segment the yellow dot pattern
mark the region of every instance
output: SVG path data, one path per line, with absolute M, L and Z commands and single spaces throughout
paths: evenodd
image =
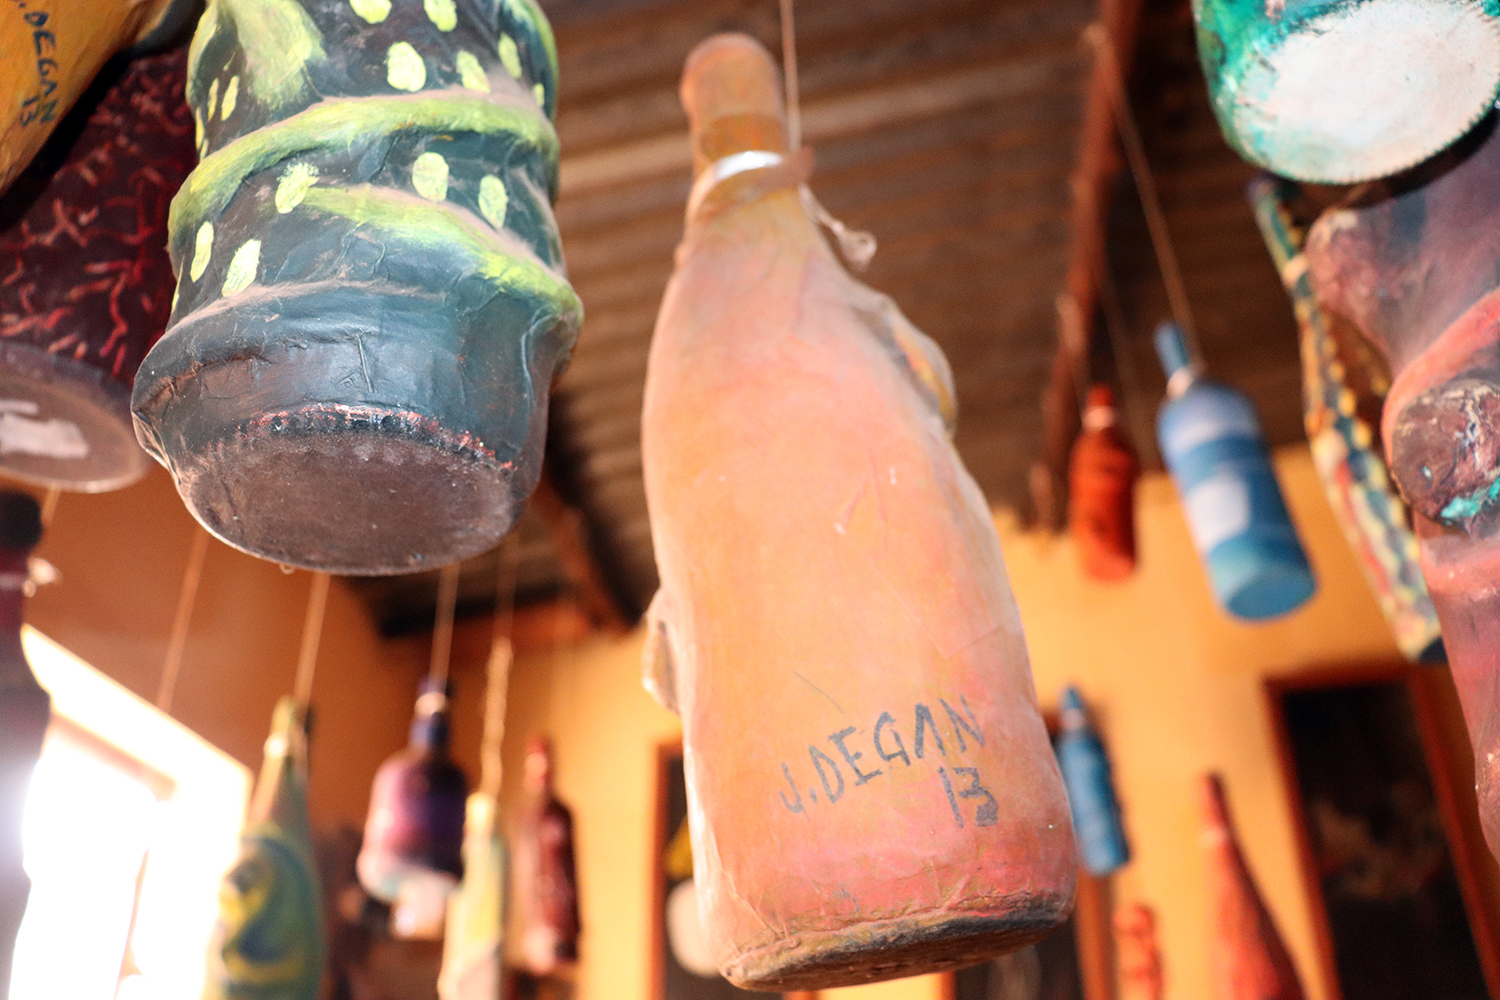
M 442 31 L 452 31 L 457 25 L 457 14 L 454 0 L 423 0 L 425 12 L 434 25 Z
M 386 61 L 388 82 L 395 89 L 415 92 L 420 90 L 425 86 L 426 78 L 425 64 L 413 46 L 404 41 L 393 43 L 388 49 Z
M 246 241 L 235 253 L 227 269 L 222 291 L 225 296 L 234 295 L 248 287 L 257 277 L 261 244 L 260 240 L 252 239 Z
M 508 194 L 502 181 L 497 176 L 487 175 L 480 180 L 478 203 L 482 216 L 497 229 L 503 229 L 508 205 Z
M 240 77 L 236 74 L 231 79 L 225 91 L 220 112 L 221 119 L 227 119 L 233 112 L 237 104 L 237 99 Z
M 449 169 L 445 159 L 440 154 L 433 152 L 426 152 L 417 157 L 414 163 L 412 177 L 413 185 L 419 195 L 428 200 L 436 202 L 446 199 L 449 179 Z
M 211 222 L 204 222 L 199 228 L 196 235 L 194 254 L 189 272 L 191 280 L 196 281 L 200 279 L 205 271 L 210 261 L 214 236 L 214 228 Z
M 206 120 L 212 120 L 217 104 L 219 83 L 217 77 L 211 81 L 209 91 L 207 104 L 204 116 Z
M 383 22 L 389 15 L 391 8 L 391 0 L 350 0 L 350 4 L 355 13 L 371 25 Z
M 540 82 L 533 85 L 533 95 L 536 101 L 539 106 L 545 106 L 546 94 L 544 86 Z
M 509 34 L 501 34 L 498 45 L 498 54 L 502 64 L 512 77 L 518 79 L 522 76 L 522 66 L 518 46 L 514 39 Z
M 480 62 L 474 54 L 465 50 L 460 50 L 455 57 L 455 64 L 460 77 L 460 81 L 465 88 L 478 91 L 490 92 L 491 86 Z
M 283 173 L 279 179 L 274 199 L 275 206 L 278 212 L 284 214 L 289 212 L 302 202 L 308 190 L 318 181 L 319 170 L 312 164 L 299 162 L 293 164 Z

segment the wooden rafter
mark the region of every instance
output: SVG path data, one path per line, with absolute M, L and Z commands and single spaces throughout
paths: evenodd
M 624 633 L 629 626 L 595 559 L 588 537 L 587 523 L 583 514 L 564 500 L 553 483 L 549 472 L 545 471 L 530 501 L 529 509 L 535 512 L 547 526 L 563 574 L 573 586 L 580 606 L 595 628 L 613 634 Z
M 1045 526 L 1059 528 L 1069 450 L 1079 430 L 1079 375 L 1086 372 L 1099 306 L 1099 283 L 1116 180 L 1122 167 L 1110 94 L 1109 67 L 1096 60 L 1086 91 L 1077 163 L 1069 179 L 1071 198 L 1071 243 L 1064 286 L 1057 303 L 1058 347 L 1043 400 L 1044 456 L 1033 477 L 1032 491 L 1039 521 Z M 1100 0 L 1100 21 L 1113 44 L 1122 73 L 1128 74 L 1135 51 L 1143 0 Z

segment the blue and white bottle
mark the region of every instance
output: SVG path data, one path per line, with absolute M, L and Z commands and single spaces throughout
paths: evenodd
M 1127 863 L 1130 857 L 1109 762 L 1100 739 L 1091 726 L 1078 691 L 1070 686 L 1064 692 L 1061 709 L 1060 728 L 1055 750 L 1070 806 L 1077 846 L 1082 863 L 1094 876 L 1106 876 Z
M 1247 620 L 1264 620 L 1290 611 L 1304 603 L 1315 591 L 1314 577 L 1277 483 L 1258 420 L 1250 401 L 1240 391 L 1201 376 L 1175 324 L 1163 322 L 1155 333 L 1156 348 L 1168 378 L 1168 399 L 1157 418 L 1160 449 L 1181 498 L 1195 546 L 1204 562 L 1217 602 L 1232 615 Z

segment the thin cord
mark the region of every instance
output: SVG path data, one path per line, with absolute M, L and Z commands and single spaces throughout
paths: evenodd
M 208 532 L 200 526 L 196 526 L 180 590 L 178 602 L 156 699 L 156 708 L 169 715 L 180 670 L 190 623 L 198 591 L 209 538 Z
M 780 0 L 780 21 L 783 55 L 784 84 L 786 93 L 789 149 L 794 152 L 801 147 L 801 132 L 800 107 L 793 0 Z
M 516 554 L 517 542 L 513 534 L 503 542 L 499 550 L 492 646 L 487 667 L 487 685 L 481 745 L 481 772 L 480 791 L 492 798 L 498 798 L 502 787 L 502 749 L 508 700 L 509 675 L 514 653 L 512 640 L 517 573 Z
M 1133 439 L 1137 442 L 1152 440 L 1152 435 L 1149 420 L 1139 407 L 1140 380 L 1130 348 L 1128 324 L 1118 289 L 1106 258 L 1102 253 L 1096 260 L 1097 273 L 1096 278 L 1104 324 L 1111 343 L 1112 352 L 1123 390 L 1120 407 Z
M 829 212 L 820 202 L 807 185 L 803 183 L 799 190 L 804 207 L 815 220 L 830 231 L 844 260 L 857 272 L 867 268 L 878 247 L 875 237 L 868 232 L 851 229 Z M 784 84 L 787 112 L 787 134 L 789 150 L 795 152 L 800 149 L 802 139 L 794 8 L 793 0 L 780 0 L 780 23 L 782 40 Z
M 55 514 L 61 495 L 61 489 L 55 486 L 49 488 L 45 493 L 40 512 L 41 522 L 44 528 L 49 526 Z
M 441 568 L 433 642 L 428 678 L 432 687 L 439 691 L 446 691 L 460 567 L 460 563 L 453 563 Z
M 1194 358 L 1202 357 L 1190 303 L 1149 161 L 1125 89 L 1114 47 L 1103 25 L 1095 23 L 1086 29 L 1084 35 L 1093 46 L 1104 72 L 1117 128 L 1144 212 L 1172 311 Z
M 309 704 L 325 613 L 330 577 L 327 572 L 315 572 L 311 583 L 293 694 L 294 701 L 303 708 Z

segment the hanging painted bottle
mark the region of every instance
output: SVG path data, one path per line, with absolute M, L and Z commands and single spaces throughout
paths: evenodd
M 450 754 L 450 721 L 445 688 L 427 681 L 417 701 L 407 746 L 383 762 L 374 779 L 362 848 L 356 863 L 359 879 L 371 896 L 393 904 L 392 927 L 400 936 L 441 937 L 447 897 L 464 873 L 462 854 L 468 781 Z
M 1163 323 L 1154 334 L 1157 350 L 1168 379 L 1168 398 L 1158 417 L 1159 446 L 1183 504 L 1194 543 L 1205 566 L 1216 600 L 1227 612 L 1245 620 L 1262 620 L 1292 611 L 1310 598 L 1316 588 L 1313 574 L 1283 498 L 1253 406 L 1241 391 L 1202 376 L 1175 323 Z
M 1210 911 L 1209 963 L 1213 994 L 1216 1000 L 1304 1000 L 1304 993 L 1288 950 L 1260 894 L 1243 855 L 1227 805 L 1221 777 L 1211 773 L 1200 780 L 1199 799 Z
M 550 741 L 539 735 L 528 740 L 523 779 L 524 804 L 517 822 L 512 860 L 512 894 L 517 918 L 516 965 L 534 975 L 543 976 L 578 960 L 581 927 L 574 845 L 574 826 L 571 810 L 558 798 L 553 786 L 554 763 Z
M 167 44 L 186 24 L 198 5 L 194 0 L 141 0 L 137 2 L 106 2 L 82 0 L 15 0 L 0 20 L 0 192 L 4 191 L 38 151 L 111 57 L 126 51 L 144 52 Z
M 29 895 L 30 882 L 22 866 L 22 815 L 31 776 L 38 760 L 50 717 L 50 697 L 33 675 L 22 648 L 21 634 L 29 555 L 41 538 L 42 528 L 39 506 L 30 495 L 17 491 L 0 491 L 0 1000 L 8 996 L 14 947 Z
M 131 400 L 140 442 L 169 471 L 192 514 L 219 538 L 251 554 L 310 569 L 357 574 L 410 572 L 449 564 L 493 547 L 512 527 L 538 481 L 552 378 L 565 365 L 582 320 L 582 307 L 568 282 L 552 206 L 558 192 L 557 59 L 552 32 L 536 1 L 464 2 L 453 0 L 215 0 L 207 5 L 189 51 L 187 95 L 200 129 L 201 160 L 173 201 L 168 245 L 179 279 L 170 325 L 140 367 Z
M 1250 161 L 1285 177 L 1321 183 L 1352 183 L 1395 174 L 1418 163 L 1457 141 L 1488 112 L 1500 90 L 1500 4 L 1495 0 L 1193 0 L 1199 51 L 1217 118 L 1229 144 Z
M 481 744 L 481 784 L 467 799 L 462 855 L 463 873 L 461 882 L 448 901 L 438 986 L 440 1000 L 503 1000 L 506 994 L 503 948 L 505 937 L 510 856 L 500 821 L 501 753 L 508 678 L 513 652 L 509 639 L 497 633 L 487 665 L 486 699 Z M 502 549 L 502 563 L 512 558 L 510 549 Z
M 1372 367 L 1366 360 L 1355 356 L 1336 338 L 1332 319 L 1316 301 L 1308 263 L 1302 251 L 1303 234 L 1292 220 L 1284 199 L 1291 189 L 1286 182 L 1264 174 L 1250 184 L 1249 197 L 1265 241 L 1292 302 L 1299 327 L 1303 380 L 1304 423 L 1313 460 L 1334 514 L 1392 630 L 1398 647 L 1408 659 L 1419 662 L 1442 661 L 1444 652 L 1436 610 L 1421 573 L 1417 540 L 1411 527 L 1410 512 L 1394 486 L 1378 441 L 1378 428 L 1359 411 L 1359 394 L 1351 383 L 1351 371 Z
M 1055 748 L 1068 797 L 1080 860 L 1094 876 L 1106 876 L 1126 864 L 1131 858 L 1109 761 L 1101 740 L 1091 725 L 1079 692 L 1071 686 L 1065 690 L 1061 706 L 1060 731 Z
M 1121 428 L 1113 391 L 1106 385 L 1094 385 L 1088 391 L 1081 432 L 1070 454 L 1068 526 L 1079 555 L 1082 569 L 1091 578 L 1109 582 L 1125 579 L 1136 569 L 1136 545 L 1134 493 L 1140 465 Z
M 123 487 L 143 477 L 152 464 L 137 442 L 130 410 L 131 387 L 141 361 L 166 328 L 175 281 L 165 244 L 169 203 L 195 162 L 192 116 L 182 97 L 187 56 L 181 51 L 131 61 L 94 107 L 77 109 L 88 117 L 70 144 L 63 133 L 30 166 L 20 182 L 0 202 L 0 257 L 5 269 L 0 294 L 0 473 L 42 486 L 94 493 Z
M 1070 912 L 1077 869 L 1064 789 L 1036 700 L 1026 648 L 990 508 L 951 443 L 952 381 L 943 353 L 888 299 L 848 275 L 808 209 L 809 151 L 790 149 L 775 65 L 762 45 L 743 35 L 720 35 L 703 42 L 687 59 L 681 91 L 691 128 L 696 178 L 685 231 L 651 344 L 642 423 L 644 477 L 661 588 L 650 608 L 649 686 L 681 712 L 694 872 L 708 942 L 722 973 L 737 985 L 766 990 L 821 989 L 971 965 L 1023 946 L 1055 929 Z
M 317 1000 L 326 954 L 320 882 L 307 811 L 306 788 L 307 750 L 306 709 L 287 696 L 276 705 L 264 760 L 241 841 L 240 856 L 225 878 L 220 898 L 220 915 L 210 956 L 204 1000 L 246 1000 L 253 997 L 280 1000 Z

